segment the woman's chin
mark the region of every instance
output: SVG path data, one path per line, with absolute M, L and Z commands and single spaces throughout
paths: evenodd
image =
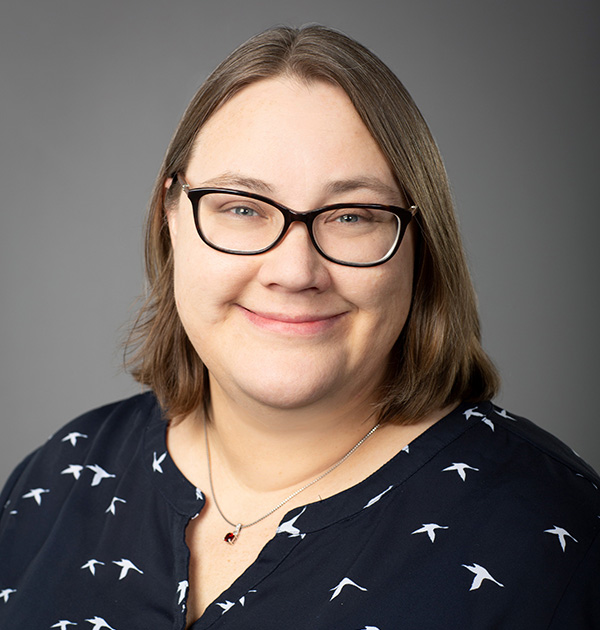
M 246 389 L 247 395 L 260 404 L 273 408 L 284 410 L 300 409 L 320 402 L 334 394 L 336 388 L 331 388 L 321 381 L 298 381 L 292 382 L 285 378 L 281 378 L 273 381 L 263 381 L 259 384 L 250 384 Z
M 340 385 L 332 372 L 326 375 L 313 372 L 301 374 L 294 370 L 289 372 L 269 373 L 259 372 L 225 383 L 221 381 L 220 386 L 221 394 L 242 404 L 256 404 L 275 409 L 286 410 L 301 409 L 309 406 L 325 403 L 327 399 L 338 400 L 340 396 Z

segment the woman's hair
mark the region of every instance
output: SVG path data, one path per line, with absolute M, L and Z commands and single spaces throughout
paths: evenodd
M 213 113 L 243 88 L 262 79 L 287 76 L 306 82 L 323 81 L 342 87 L 385 156 L 407 201 L 418 206 L 417 239 L 412 305 L 405 326 L 393 348 L 387 374 L 378 396 L 382 419 L 399 418 L 406 422 L 417 420 L 432 411 L 464 400 L 474 402 L 495 396 L 499 383 L 498 374 L 481 346 L 476 300 L 458 231 L 447 176 L 436 145 L 425 122 L 407 91 L 391 70 L 366 48 L 339 32 L 320 26 L 310 26 L 299 29 L 278 26 L 250 39 L 223 61 L 202 85 L 185 112 L 169 146 L 155 184 L 148 215 L 145 246 L 147 285 L 147 296 L 131 331 L 126 350 L 128 367 L 139 382 L 153 389 L 169 418 L 181 417 L 208 403 L 208 372 L 185 333 L 176 309 L 173 286 L 173 257 L 165 210 L 182 192 L 175 179 L 167 191 L 164 184 L 177 173 L 185 174 L 198 133 Z

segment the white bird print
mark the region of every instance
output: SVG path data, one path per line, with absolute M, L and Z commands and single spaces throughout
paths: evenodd
M 177 591 L 179 595 L 178 604 L 182 604 L 183 600 L 184 600 L 189 586 L 189 582 L 187 580 L 183 580 L 178 583 L 178 586 Z
M 463 412 L 464 415 L 467 421 L 468 420 L 472 417 L 470 416 L 480 417 L 484 417 L 484 414 L 481 413 L 475 410 L 478 408 L 474 408 L 468 409 Z
M 410 444 L 408 444 L 402 448 L 401 451 L 402 452 L 406 452 L 404 453 L 410 454 Z
M 92 575 L 96 575 L 96 566 L 94 565 L 105 565 L 105 563 L 95 559 L 91 559 L 79 568 L 84 569 L 89 569 Z
M 120 571 L 119 581 L 125 578 L 129 571 L 129 570 L 133 569 L 143 575 L 143 571 L 136 567 L 130 560 L 122 558 L 120 561 L 113 561 L 113 563 L 121 567 L 121 573 Z
M 452 465 L 442 470 L 445 471 L 457 471 L 462 480 L 465 481 L 466 479 L 466 470 L 480 471 L 478 470 L 480 469 L 472 467 L 465 463 L 453 463 Z
M 370 507 L 376 503 L 388 492 L 393 488 L 393 485 L 390 485 L 389 487 L 378 495 L 372 498 L 363 508 L 364 509 Z
M 227 602 L 221 603 L 218 602 L 215 604 L 222 608 L 222 615 L 235 605 L 235 602 L 231 602 L 228 600 L 225 601 Z
M 39 506 L 41 505 L 42 499 L 42 494 L 50 492 L 50 489 L 36 488 L 31 490 L 26 494 L 21 497 L 24 498 L 33 498 Z
M 329 591 L 333 591 L 333 595 L 331 596 L 330 601 L 331 601 L 339 595 L 342 589 L 346 586 L 352 586 L 357 588 L 362 591 L 367 591 L 366 588 L 360 586 L 347 577 L 345 577 L 338 585 Z
M 244 595 L 237 601 L 242 605 L 240 606 L 244 606 L 245 605 L 246 595 Z M 254 589 L 250 589 L 247 594 L 251 593 L 255 593 L 258 592 Z
M 482 417 L 482 422 L 490 427 L 492 431 L 495 431 L 495 429 L 494 425 L 492 421 L 486 417 Z
M 412 534 L 427 533 L 432 543 L 435 541 L 435 535 L 436 537 L 435 530 L 438 529 L 448 529 L 448 526 L 441 526 L 437 524 L 433 523 L 425 524 L 420 528 L 412 532 Z
M 544 533 L 548 533 L 552 534 L 557 535 L 563 552 L 566 550 L 566 537 L 571 538 L 574 542 L 578 542 L 572 535 L 563 528 L 554 525 L 553 529 L 544 530 Z
M 199 488 L 196 488 L 196 500 L 201 500 L 205 497 L 204 496 L 202 492 Z
M 380 629 L 374 626 L 365 626 L 365 628 L 361 630 L 378 630 Z
M 67 626 L 72 625 L 78 625 L 77 623 L 66 620 L 60 620 L 55 624 L 50 627 L 53 628 L 59 628 L 62 630 L 68 630 Z
M 115 495 L 112 499 L 110 504 L 105 513 L 111 513 L 116 516 L 116 502 L 119 502 L 126 503 L 126 500 L 120 498 L 116 496 Z
M 156 452 L 153 453 L 153 461 L 152 468 L 154 472 L 164 473 L 163 472 L 161 465 L 164 460 L 165 460 L 167 454 L 166 450 L 163 454 L 158 457 L 157 456 Z
M 70 432 L 69 434 L 64 437 L 61 441 L 64 442 L 70 441 L 73 447 L 74 446 L 75 447 L 79 438 L 83 439 L 88 438 L 88 435 L 83 434 L 78 432 Z
M 61 470 L 61 474 L 72 474 L 77 481 L 81 477 L 81 471 L 85 468 L 81 465 L 73 464 L 70 464 L 67 468 L 62 471 Z
M 493 578 L 487 570 L 483 567 L 475 563 L 471 566 L 463 564 L 462 566 L 470 571 L 475 574 L 472 584 L 469 590 L 471 591 L 474 590 L 479 589 L 481 585 L 484 580 L 489 580 L 501 587 L 505 586 Z
M 496 413 L 502 417 L 516 422 L 516 419 L 508 414 L 506 410 L 504 409 L 499 409 L 501 410 L 496 410 Z
M 7 588 L 0 591 L 0 598 L 4 600 L 5 603 L 7 603 L 9 599 L 10 595 L 17 592 L 17 589 Z
M 305 533 L 301 533 L 299 529 L 295 525 L 296 520 L 303 514 L 306 509 L 306 506 L 301 512 L 294 517 L 287 521 L 279 525 L 276 531 L 276 534 L 287 533 L 291 537 L 299 537 L 303 538 L 307 535 Z
M 95 465 L 88 465 L 85 467 L 95 472 L 94 477 L 91 483 L 91 486 L 96 486 L 100 484 L 102 480 L 109 478 L 115 478 L 117 475 L 109 473 L 98 465 L 94 464 Z
M 110 626 L 103 618 L 96 616 L 90 619 L 85 620 L 93 625 L 92 630 L 101 630 L 105 628 L 112 630 L 116 630 Z

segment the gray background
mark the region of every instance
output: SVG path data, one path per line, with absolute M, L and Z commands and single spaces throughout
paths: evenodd
M 448 168 L 480 303 L 485 345 L 504 376 L 501 404 L 557 434 L 592 464 L 600 469 L 600 432 L 594 397 L 598 381 L 598 213 L 599 4 L 595 1 L 409 1 L 245 0 L 148 2 L 60 0 L 26 0 L 3 7 L 0 25 L 0 403 L 0 478 L 5 478 L 20 459 L 58 427 L 85 410 L 140 390 L 122 370 L 119 344 L 142 287 L 141 225 L 153 180 L 172 132 L 189 99 L 214 65 L 244 39 L 272 25 L 318 22 L 345 30 L 383 58 L 412 92 L 436 136 Z

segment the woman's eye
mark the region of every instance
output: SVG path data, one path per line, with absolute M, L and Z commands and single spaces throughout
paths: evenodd
M 329 220 L 340 225 L 354 225 L 360 223 L 367 223 L 372 221 L 373 219 L 372 215 L 369 212 L 342 212 L 331 216 Z
M 348 224 L 352 223 L 356 223 L 365 217 L 360 217 L 359 215 L 355 214 L 344 214 L 337 217 L 337 221 Z
M 248 207 L 242 206 L 237 206 L 229 209 L 229 212 L 237 216 L 243 217 L 247 217 L 258 216 L 258 213 L 253 209 Z

